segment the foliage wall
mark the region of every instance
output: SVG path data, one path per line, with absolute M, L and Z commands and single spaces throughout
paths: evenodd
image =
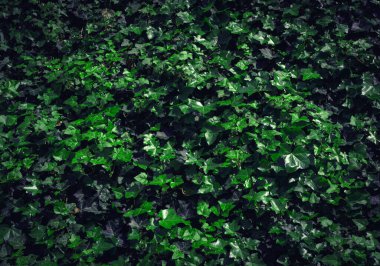
M 380 223 L 379 171 L 380 47 L 380 0 L 333 1 L 286 0 L 224 1 L 162 0 L 158 1 L 0 0 L 0 265 L 366 265 L 380 265 L 379 227 Z

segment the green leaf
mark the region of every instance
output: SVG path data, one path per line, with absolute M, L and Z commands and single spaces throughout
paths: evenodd
M 305 169 L 310 166 L 310 162 L 309 158 L 310 154 L 307 151 L 300 147 L 295 148 L 292 153 L 283 156 L 285 162 L 285 166 L 288 170 L 292 171 L 300 169 Z
M 206 252 L 208 253 L 213 254 L 223 254 L 225 251 L 224 247 L 227 245 L 226 241 L 225 241 L 221 239 L 217 239 L 217 240 L 206 245 L 210 249 Z
M 134 177 L 135 180 L 144 185 L 147 185 L 149 182 L 147 178 L 148 178 L 147 174 L 143 172 Z
M 216 139 L 218 134 L 215 132 L 209 129 L 207 129 L 205 133 L 205 135 L 206 141 L 208 145 L 212 145 L 215 141 Z
M 145 201 L 141 206 L 135 209 L 129 211 L 124 214 L 124 217 L 134 217 L 147 213 L 152 213 L 153 206 L 153 202 L 151 202 Z
M 3 228 L 6 229 L 2 232 L 0 232 L 2 235 L 3 233 L 3 238 L 4 242 L 6 242 L 10 245 L 15 249 L 20 249 L 24 247 L 25 239 L 25 237 L 23 233 L 20 229 L 13 227 L 9 228 Z
M 284 201 L 280 199 L 273 199 L 273 197 L 270 201 L 271 205 L 271 209 L 278 214 L 284 212 L 286 208 L 286 203 L 284 203 Z
M 76 152 L 74 158 L 72 159 L 72 163 L 80 163 L 85 164 L 89 162 L 92 155 L 89 149 L 87 148 L 80 150 Z
M 240 164 L 246 160 L 250 155 L 250 154 L 245 151 L 241 150 L 231 150 L 227 152 L 226 157 L 231 160 L 231 161 L 235 163 Z
M 173 252 L 172 257 L 170 257 L 174 260 L 182 259 L 186 256 L 185 255 L 176 245 L 171 245 L 171 249 Z
M 114 191 L 115 198 L 119 200 L 120 199 L 123 197 L 122 189 L 120 188 L 113 188 L 113 193 Z
M 328 227 L 332 225 L 333 223 L 333 221 L 332 221 L 326 217 L 321 217 L 319 220 L 323 228 L 324 227 Z
M 240 61 L 235 65 L 242 70 L 246 70 L 248 69 L 248 65 L 249 63 L 245 61 Z
M 273 55 L 271 50 L 268 48 L 263 48 L 265 49 L 260 49 L 260 51 L 264 57 L 265 58 L 270 60 L 273 59 Z
M 176 158 L 176 152 L 175 150 L 169 142 L 162 148 L 162 153 L 160 157 L 160 160 L 164 162 L 168 162 L 173 159 Z
M 184 220 L 183 218 L 177 215 L 174 209 L 165 209 L 160 211 L 159 216 L 161 220 L 159 221 L 159 225 L 167 229 L 171 229 L 174 226 L 181 223 L 185 224 L 189 224 L 189 222 Z
M 262 191 L 254 193 L 253 198 L 252 196 L 253 201 L 258 202 L 262 202 L 266 203 L 268 200 L 269 192 L 267 191 Z
M 253 190 L 250 190 L 250 192 L 242 197 L 246 199 L 249 201 L 259 202 L 268 203 L 268 202 L 271 198 L 269 196 L 269 191 L 261 191 L 257 192 Z
M 246 32 L 246 30 L 240 25 L 236 22 L 231 22 L 227 25 L 226 29 L 230 31 L 231 33 L 236 34 L 240 34 Z
M 112 159 L 117 160 L 124 162 L 130 162 L 132 158 L 132 151 L 128 149 L 124 148 L 116 148 L 113 150 Z
M 235 258 L 243 260 L 245 260 L 245 259 L 248 255 L 247 251 L 243 250 L 245 249 L 240 246 L 242 246 L 241 243 L 237 242 L 238 241 L 236 241 L 230 242 L 230 244 L 231 249 L 230 252 L 230 258 Z
M 189 59 L 193 59 L 193 55 L 190 53 L 186 51 L 181 51 L 178 55 L 178 59 L 182 61 Z
M 220 208 L 226 217 L 227 216 L 228 216 L 231 210 L 235 207 L 234 203 L 229 201 L 224 200 L 220 200 L 218 201 Z
M 178 12 L 177 15 L 182 21 L 184 23 L 190 23 L 195 19 L 192 15 L 187 12 L 186 12 L 180 11 L 182 12 Z
M 162 175 L 161 175 L 154 177 L 152 181 L 149 184 L 151 185 L 162 186 L 167 183 L 171 181 L 171 179 L 167 178 L 168 177 L 164 174 Z
M 198 190 L 198 192 L 202 194 L 207 193 L 209 193 L 213 192 L 218 189 L 220 185 L 211 177 L 206 175 L 205 175 L 203 176 L 202 177 L 201 186 Z
M 302 76 L 302 80 L 305 81 L 315 79 L 319 79 L 322 77 L 318 74 L 320 73 L 315 72 L 313 69 L 307 68 L 308 69 L 303 69 L 301 72 Z
M 54 203 L 54 212 L 55 214 L 64 215 L 68 215 L 70 211 L 66 204 L 67 203 L 65 203 L 61 201 L 58 201 Z
M 140 192 L 140 190 L 136 187 L 138 186 L 131 186 L 133 187 L 129 187 L 125 192 L 124 195 L 126 199 L 134 198 L 138 197 L 137 196 Z
M 113 106 L 108 108 L 104 111 L 105 115 L 106 115 L 110 117 L 114 117 L 119 113 L 121 109 L 120 106 Z
M 14 80 L 10 80 L 4 81 L 3 79 L 3 82 L 0 82 L 0 96 L 9 99 L 11 99 L 19 95 L 18 89 L 21 84 L 18 81 Z
M 287 72 L 283 71 L 275 71 L 273 75 L 273 80 L 271 81 L 272 85 L 276 86 L 277 88 L 283 90 L 281 89 L 291 88 L 292 86 L 291 82 L 290 81 L 291 74 Z
M 375 85 L 374 82 L 374 78 L 373 74 L 368 73 L 364 73 L 362 76 L 362 81 L 363 81 L 362 85 L 362 89 L 361 94 L 373 100 L 380 100 L 380 86 L 379 84 Z
M 353 219 L 353 221 L 357 227 L 359 231 L 364 231 L 362 230 L 366 229 L 367 225 L 368 225 L 368 221 L 364 219 Z
M 171 179 L 169 184 L 171 188 L 174 188 L 184 183 L 183 179 L 181 179 L 183 178 L 179 176 L 175 176 L 174 179 Z
M 199 101 L 192 99 L 188 99 L 188 106 L 195 110 L 199 112 L 200 114 L 205 115 L 213 110 L 215 108 L 211 105 L 205 105 Z
M 207 218 L 211 213 L 211 209 L 210 211 L 209 204 L 207 202 L 203 201 L 199 201 L 197 207 L 197 214 L 200 215 L 201 215 Z
M 340 266 L 341 264 L 339 257 L 336 255 L 330 254 L 332 255 L 327 255 L 322 258 L 321 261 L 323 263 L 326 265 L 331 266 Z
M 154 157 L 155 156 L 159 154 L 160 148 L 159 141 L 155 138 L 153 134 L 149 133 L 144 135 L 144 139 L 143 143 L 146 145 L 143 148 L 149 155 Z

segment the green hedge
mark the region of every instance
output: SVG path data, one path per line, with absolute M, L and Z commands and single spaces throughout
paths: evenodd
M 379 181 L 380 37 L 380 1 L 351 1 L 343 5 L 334 1 L 238 1 L 195 1 L 191 0 L 143 1 L 73 1 L 1 0 L 0 5 L 0 207 L 0 265 L 342 265 L 380 265 L 379 239 L 380 213 Z

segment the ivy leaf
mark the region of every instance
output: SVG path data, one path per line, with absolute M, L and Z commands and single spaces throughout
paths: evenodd
M 271 205 L 271 209 L 278 214 L 281 213 L 283 213 L 286 208 L 286 204 L 283 200 L 279 199 L 273 199 L 273 197 L 270 201 Z
M 331 266 L 337 266 L 341 265 L 341 263 L 337 255 L 336 255 L 330 254 L 332 255 L 327 255 L 322 258 L 321 261 L 322 262 L 326 265 Z
M 57 201 L 56 203 L 55 201 L 54 208 L 54 213 L 57 214 L 61 215 L 65 215 L 69 214 L 70 211 L 68 207 L 67 208 L 67 204 L 61 201 Z
M 380 100 L 380 86 L 379 84 L 375 85 L 375 80 L 374 76 L 368 73 L 364 73 L 362 76 L 362 82 L 363 80 L 362 87 L 362 92 L 361 94 L 373 100 Z
M 271 49 L 267 48 L 262 48 L 264 49 L 260 49 L 260 51 L 264 57 L 265 58 L 270 60 L 273 59 L 273 55 Z
M 126 199 L 134 198 L 138 197 L 137 196 L 140 192 L 140 191 L 136 185 L 134 186 L 133 186 L 129 188 L 125 191 L 124 195 Z M 143 182 L 145 182 L 144 180 Z
M 167 183 L 171 181 L 165 174 L 163 174 L 158 176 L 153 178 L 153 179 L 149 184 L 151 185 L 162 186 Z
M 143 172 L 134 177 L 135 180 L 144 185 L 147 185 L 149 182 L 147 178 L 148 177 L 146 173 Z
M 310 154 L 307 153 L 307 151 L 300 147 L 295 148 L 292 153 L 283 156 L 285 162 L 285 166 L 288 170 L 293 171 L 300 169 L 305 169 L 310 166 L 310 162 L 309 158 Z
M 182 259 L 186 256 L 185 255 L 176 245 L 171 245 L 171 249 L 173 252 L 173 254 L 171 258 L 174 260 Z
M 307 68 L 308 69 L 303 69 L 301 72 L 302 76 L 302 80 L 305 81 L 315 79 L 319 79 L 321 78 L 320 74 L 314 71 L 313 69 Z
M 175 210 L 170 208 L 171 209 L 165 209 L 160 211 L 159 216 L 161 220 L 159 222 L 160 226 L 161 226 L 167 229 L 171 229 L 174 226 L 181 223 L 185 224 L 189 224 L 189 222 L 184 220 L 182 217 L 176 214 Z
M 227 25 L 226 29 L 230 31 L 231 33 L 236 34 L 240 34 L 246 32 L 247 30 L 245 29 L 240 25 L 236 22 L 231 22 Z
M 21 84 L 18 82 L 14 80 L 7 80 L 9 81 L 0 83 L 0 95 L 3 96 L 8 99 L 11 99 L 19 95 L 18 89 Z
M 199 201 L 198 203 L 197 210 L 197 214 L 200 215 L 201 215 L 207 218 L 211 213 L 211 209 L 210 211 L 209 204 L 207 202 L 203 201 Z
M 191 23 L 194 19 L 194 17 L 190 14 L 187 12 L 181 12 L 183 11 L 179 12 L 178 11 L 177 15 L 183 22 L 184 23 Z
M 218 134 L 215 132 L 209 129 L 207 129 L 205 133 L 205 135 L 206 141 L 208 145 L 212 145 L 215 141 L 216 139 Z
M 205 105 L 199 101 L 192 99 L 188 99 L 188 105 L 193 109 L 199 112 L 200 114 L 205 115 L 213 110 L 215 108 L 211 105 Z
M 210 250 L 206 253 L 215 254 L 222 254 L 224 252 L 224 248 L 227 244 L 226 241 L 225 241 L 221 239 L 218 239 L 215 241 L 207 244 L 207 246 L 209 249 Z
M 268 202 L 271 198 L 269 196 L 269 191 L 261 191 L 257 192 L 252 189 L 251 189 L 249 193 L 243 196 L 243 198 L 247 199 L 249 201 L 259 202 L 268 203 Z
M 235 207 L 234 203 L 233 203 L 229 201 L 223 200 L 219 200 L 218 202 L 220 206 L 221 211 L 222 211 L 224 216 L 228 216 L 230 211 Z
M 250 155 L 250 154 L 245 151 L 241 150 L 231 150 L 227 152 L 226 157 L 231 160 L 231 161 L 235 163 L 240 164 L 246 160 Z
M 122 189 L 120 188 L 114 188 L 113 190 L 115 198 L 118 200 L 122 198 L 123 196 Z
M 90 150 L 87 148 L 80 150 L 76 152 L 74 158 L 72 159 L 72 163 L 81 163 L 85 164 L 88 163 L 92 155 L 91 154 Z
M 364 219 L 353 219 L 353 221 L 357 227 L 359 231 L 364 231 L 362 230 L 366 229 L 367 224 L 368 226 L 368 221 Z
M 174 188 L 184 183 L 183 179 L 181 178 L 183 177 L 177 176 L 176 176 L 172 179 L 171 179 L 169 184 L 171 188 Z
M 116 148 L 113 150 L 112 159 L 117 160 L 124 162 L 130 162 L 132 158 L 132 151 L 128 149 L 122 148 Z
M 243 245 L 237 241 L 233 241 L 232 243 L 231 241 L 229 245 L 231 246 L 230 255 L 231 258 L 236 258 L 244 260 L 248 255 L 247 251 L 245 251 L 241 246 Z
M 154 157 L 155 156 L 159 154 L 160 148 L 159 142 L 155 137 L 153 134 L 149 133 L 144 135 L 144 139 L 143 142 L 145 145 L 143 148 L 149 155 Z
M 176 158 L 175 150 L 169 142 L 162 148 L 162 155 L 160 156 L 160 160 L 164 162 L 168 162 L 173 159 Z
M 237 67 L 244 71 L 245 70 L 249 69 L 248 68 L 249 63 L 244 61 L 239 61 L 236 65 Z M 227 85 L 226 83 L 225 85 Z
M 142 214 L 149 213 L 149 215 L 152 211 L 153 206 L 153 202 L 151 202 L 145 201 L 141 206 L 136 209 L 131 210 L 125 213 L 124 216 L 125 217 L 134 217 L 138 216 Z
M 332 225 L 333 223 L 333 221 L 332 221 L 326 217 L 321 217 L 319 220 L 323 228 L 324 227 L 328 227 Z
M 21 230 L 14 227 L 10 227 L 12 228 L 6 228 L 2 234 L 3 234 L 3 239 L 4 241 L 9 243 L 14 249 L 20 249 L 24 247 L 25 237 Z M 0 233 L 1 235 L 1 231 Z

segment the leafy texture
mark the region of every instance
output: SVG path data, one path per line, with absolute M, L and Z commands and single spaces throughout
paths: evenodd
M 379 235 L 380 207 L 379 187 L 380 31 L 379 1 L 296 1 L 232 1 L 156 0 L 152 1 L 0 0 L 0 265 L 7 265 L 286 265 L 380 265 Z

